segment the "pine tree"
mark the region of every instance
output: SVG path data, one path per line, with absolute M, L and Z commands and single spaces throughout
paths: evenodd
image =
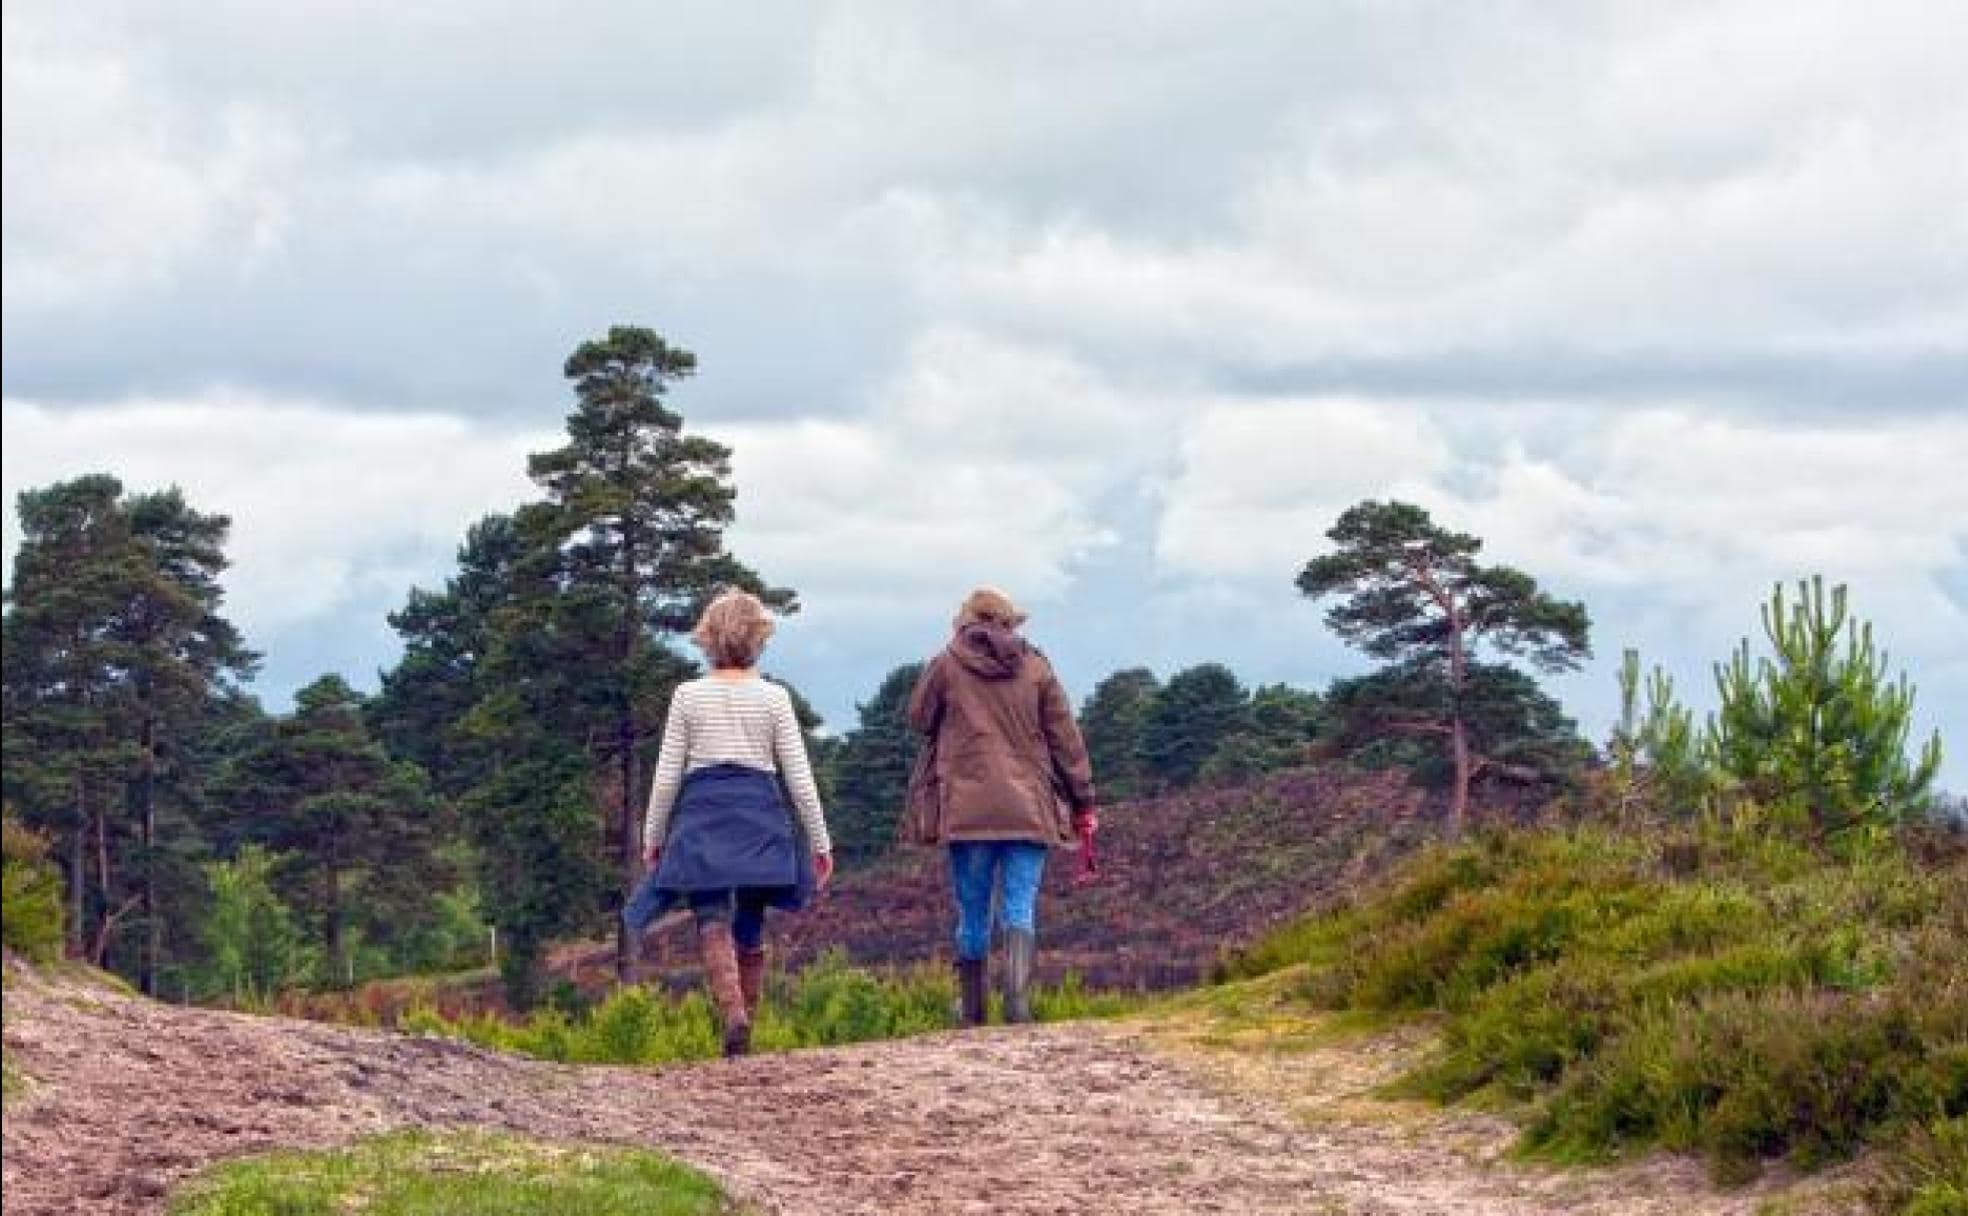
M 784 612 L 797 607 L 791 591 L 770 588 L 724 549 L 724 531 L 734 518 L 735 491 L 730 482 L 729 449 L 708 438 L 684 433 L 681 417 L 663 403 L 671 384 L 694 373 L 696 358 L 647 329 L 617 326 L 604 339 L 583 343 L 566 362 L 565 376 L 574 383 L 577 405 L 567 419 L 569 443 L 529 459 L 528 473 L 547 495 L 533 519 L 540 525 L 538 552 L 555 555 L 557 633 L 569 645 L 582 636 L 591 655 L 591 681 L 581 689 L 600 714 L 588 745 L 598 761 L 614 768 L 608 783 L 615 808 L 608 838 L 624 893 L 640 877 L 641 745 L 660 730 L 660 709 L 680 670 L 659 639 L 688 632 L 702 606 L 718 589 L 735 586 L 753 591 Z M 617 974 L 628 978 L 634 943 L 617 927 Z
M 914 661 L 891 670 L 868 702 L 857 705 L 857 726 L 843 737 L 830 765 L 835 800 L 833 833 L 837 849 L 847 858 L 864 858 L 884 852 L 892 845 L 906 797 L 908 781 L 923 740 L 908 726 L 907 706 L 925 665 Z
M 1676 699 L 1672 677 L 1657 665 L 1643 678 L 1639 651 L 1630 648 L 1624 651 L 1618 677 L 1621 712 L 1607 749 L 1623 819 L 1639 804 L 1650 805 L 1681 816 L 1695 811 L 1708 782 L 1700 732 L 1696 729 L 1694 714 Z
M 1223 738 L 1204 765 L 1201 776 L 1212 781 L 1245 779 L 1309 762 L 1312 745 L 1324 730 L 1325 706 L 1318 694 L 1277 683 L 1256 689 L 1250 699 L 1243 726 Z
M 232 761 L 227 781 L 229 801 L 252 816 L 253 838 L 286 857 L 288 904 L 317 921 L 330 980 L 338 982 L 352 978 L 353 964 L 348 943 L 351 929 L 361 929 L 366 939 L 386 944 L 408 936 L 433 916 L 436 894 L 452 877 L 443 861 L 441 803 L 431 796 L 424 773 L 413 764 L 394 760 L 369 736 L 362 698 L 338 675 L 325 675 L 299 691 L 293 715 L 268 724 L 260 741 Z
M 190 821 L 184 810 L 197 794 L 187 787 L 202 775 L 172 758 L 192 747 L 209 699 L 228 694 L 257 667 L 258 656 L 246 649 L 236 629 L 218 612 L 224 595 L 218 579 L 229 564 L 222 551 L 230 529 L 228 517 L 200 513 L 189 506 L 177 488 L 131 498 L 124 505 L 140 560 L 133 563 L 134 592 L 122 615 L 118 635 L 127 652 L 131 676 L 130 691 L 137 736 L 136 771 L 128 792 L 138 836 L 136 862 L 142 873 L 140 904 L 146 943 L 138 968 L 143 991 L 155 995 L 167 921 L 159 900 L 160 878 L 166 863 L 159 831 L 160 795 L 175 795 L 181 827 Z M 167 781 L 173 773 L 186 782 Z
M 1127 800 L 1146 793 L 1152 783 L 1140 754 L 1146 725 L 1161 684 L 1149 668 L 1137 667 L 1114 672 L 1096 686 L 1080 712 L 1080 722 L 1099 792 L 1109 801 Z
M 211 703 L 238 695 L 236 681 L 250 674 L 257 660 L 219 612 L 227 519 L 194 511 L 177 490 L 126 498 L 116 478 L 94 474 L 20 496 L 23 537 L 8 598 L 3 698 L 7 741 L 6 788 L 25 818 L 66 836 L 73 952 L 133 970 L 145 990 L 155 992 L 171 910 L 165 906 L 165 880 L 173 857 L 195 852 L 182 837 L 198 799 L 199 767 L 185 760 L 208 725 Z M 132 914 L 145 931 L 134 957 L 111 957 Z
M 1460 834 L 1466 821 L 1470 785 L 1485 759 L 1473 749 L 1470 727 L 1474 706 L 1476 654 L 1481 646 L 1524 658 L 1548 673 L 1576 668 L 1589 655 L 1589 619 L 1583 604 L 1558 600 L 1541 591 L 1531 576 L 1507 567 L 1478 565 L 1479 538 L 1438 527 L 1423 509 L 1404 503 L 1367 501 L 1346 510 L 1327 534 L 1337 550 L 1308 562 L 1296 581 L 1301 593 L 1313 600 L 1338 597 L 1325 618 L 1329 628 L 1370 655 L 1409 670 L 1400 677 L 1414 695 L 1399 729 L 1411 733 L 1434 733 L 1447 742 L 1452 768 L 1451 825 Z
M 1144 768 L 1159 786 L 1180 788 L 1192 784 L 1222 742 L 1247 724 L 1248 695 L 1234 674 L 1221 663 L 1205 663 L 1175 673 L 1155 698 L 1145 723 L 1139 755 Z
M 1799 583 L 1794 602 L 1778 584 L 1761 616 L 1772 655 L 1753 660 L 1747 638 L 1728 662 L 1715 666 L 1720 706 L 1709 727 L 1709 752 L 1721 773 L 1757 798 L 1801 809 L 1821 831 L 1833 837 L 1894 824 L 1925 812 L 1941 759 L 1941 740 L 1935 731 L 1914 760 L 1908 756 L 1915 691 L 1904 675 L 1888 678 L 1889 658 L 1875 647 L 1871 624 L 1850 616 L 1846 586 L 1838 585 L 1827 594 L 1821 577 Z

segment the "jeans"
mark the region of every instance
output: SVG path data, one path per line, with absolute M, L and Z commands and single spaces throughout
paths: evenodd
M 998 920 L 1005 928 L 1035 932 L 1037 899 L 1048 850 L 1043 844 L 1015 841 L 990 841 L 982 842 L 954 842 L 947 847 L 952 886 L 957 908 L 956 949 L 959 960 L 972 961 L 984 959 L 989 953 L 992 924 L 993 894 L 997 894 Z
M 696 922 L 699 926 L 709 923 L 726 922 L 730 924 L 734 943 L 740 950 L 757 950 L 762 946 L 767 903 L 763 898 L 752 898 L 738 891 L 727 890 L 691 893 L 689 903 Z

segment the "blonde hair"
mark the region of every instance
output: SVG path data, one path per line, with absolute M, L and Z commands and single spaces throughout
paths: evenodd
M 969 593 L 962 602 L 954 619 L 953 627 L 960 630 L 974 623 L 993 623 L 1009 629 L 1016 629 L 1028 620 L 1028 615 L 1016 606 L 1006 593 L 994 587 L 980 586 Z
M 756 664 L 775 626 L 763 603 L 755 596 L 744 591 L 730 590 L 720 594 L 707 605 L 693 630 L 692 638 L 715 669 L 748 668 Z

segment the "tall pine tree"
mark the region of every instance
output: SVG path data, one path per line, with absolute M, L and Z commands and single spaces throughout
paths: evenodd
M 228 519 L 193 510 L 177 490 L 125 498 L 118 479 L 99 473 L 22 494 L 19 503 L 24 535 L 8 597 L 4 683 L 7 794 L 31 818 L 66 836 L 74 952 L 128 968 L 148 991 L 155 992 L 170 912 L 162 903 L 162 880 L 171 851 L 164 836 L 189 830 L 201 768 L 184 760 L 210 722 L 213 703 L 237 697 L 237 681 L 250 674 L 257 660 L 220 612 Z M 135 953 L 118 953 L 123 931 L 133 916 L 144 931 Z
M 1509 567 L 1479 565 L 1480 538 L 1440 528 L 1422 508 L 1406 503 L 1365 501 L 1346 510 L 1327 534 L 1336 551 L 1310 560 L 1296 580 L 1301 593 L 1312 600 L 1336 599 L 1324 618 L 1331 629 L 1373 657 L 1394 663 L 1390 676 L 1402 691 L 1399 731 L 1434 735 L 1446 740 L 1452 768 L 1451 822 L 1459 834 L 1466 820 L 1470 785 L 1484 759 L 1472 746 L 1471 722 L 1479 711 L 1489 711 L 1477 694 L 1497 688 L 1496 680 L 1476 681 L 1476 657 L 1480 646 L 1525 659 L 1548 673 L 1572 669 L 1589 656 L 1589 619 L 1583 604 L 1558 600 L 1542 591 L 1530 576 Z
M 615 805 L 608 842 L 625 892 L 639 878 L 642 766 L 637 749 L 660 725 L 643 709 L 672 686 L 680 673 L 661 638 L 689 631 L 701 606 L 722 587 L 752 590 L 782 612 L 796 607 L 791 591 L 769 588 L 724 548 L 724 531 L 735 517 L 728 448 L 703 436 L 685 434 L 681 417 L 663 402 L 671 384 L 694 373 L 696 357 L 645 328 L 616 326 L 603 339 L 583 343 L 564 365 L 578 402 L 567 420 L 569 443 L 529 458 L 528 473 L 547 495 L 537 519 L 558 562 L 559 610 L 592 645 L 597 663 L 589 692 L 602 713 L 590 748 L 613 772 L 606 785 Z M 634 942 L 617 926 L 617 970 L 628 978 Z

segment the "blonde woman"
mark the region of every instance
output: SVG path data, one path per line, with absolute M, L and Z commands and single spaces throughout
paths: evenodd
M 1036 952 L 1036 904 L 1049 848 L 1072 846 L 1098 829 L 1089 756 L 1069 701 L 1047 658 L 1017 633 L 1028 617 L 1002 592 L 985 586 L 969 593 L 958 610 L 948 646 L 927 663 L 912 696 L 908 714 L 914 729 L 928 737 L 911 784 L 903 836 L 916 843 L 946 846 L 956 915 L 955 947 L 962 1021 L 981 1025 L 986 1011 L 986 974 L 994 911 L 1004 930 L 1003 998 L 1007 1021 L 1031 1020 L 1030 988 Z
M 757 664 L 774 624 L 757 597 L 733 590 L 717 597 L 704 611 L 692 635 L 711 668 L 707 675 L 680 684 L 671 701 L 644 825 L 645 860 L 651 871 L 623 912 L 632 931 L 639 933 L 669 907 L 683 903 L 693 911 L 707 984 L 722 1021 L 725 1056 L 747 1054 L 767 964 L 763 933 L 767 908 L 797 909 L 832 875 L 830 835 L 788 690 L 759 677 Z M 781 785 L 782 778 L 802 830 L 797 833 Z

